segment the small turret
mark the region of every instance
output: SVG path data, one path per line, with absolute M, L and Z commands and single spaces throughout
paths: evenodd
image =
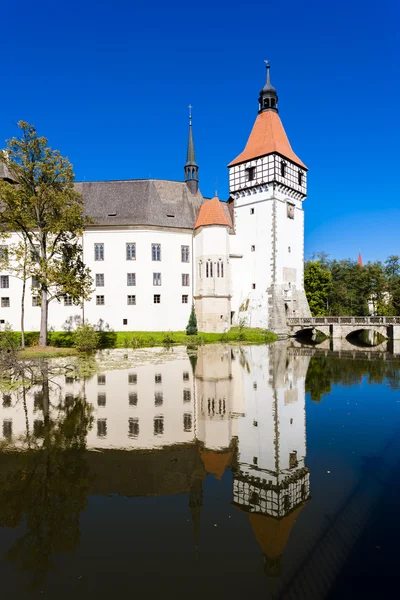
M 271 85 L 270 80 L 270 66 L 267 60 L 266 62 L 265 60 L 267 73 L 266 74 L 266 84 L 260 92 L 259 101 L 259 113 L 260 113 L 266 110 L 274 110 L 275 112 L 279 112 L 277 107 L 278 101 L 278 96 L 275 88 Z

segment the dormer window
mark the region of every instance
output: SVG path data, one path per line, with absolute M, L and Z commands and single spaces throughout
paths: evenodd
M 303 172 L 299 170 L 298 175 L 298 185 L 301 186 L 303 185 Z
M 246 181 L 253 181 L 255 177 L 255 167 L 248 167 L 250 168 L 246 168 Z
M 281 176 L 284 177 L 285 177 L 286 173 L 286 164 L 283 160 L 281 163 Z

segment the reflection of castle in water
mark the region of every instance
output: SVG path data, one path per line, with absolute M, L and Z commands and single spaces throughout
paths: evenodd
M 69 378 L 59 379 L 51 389 L 50 418 L 56 420 L 60 397 L 65 401 L 81 394 L 93 408 L 93 425 L 87 436 L 86 455 L 93 476 L 91 493 L 142 496 L 189 493 L 189 502 L 197 532 L 203 499 L 202 486 L 207 473 L 220 479 L 229 466 L 233 473 L 233 505 L 249 514 L 249 520 L 266 559 L 266 572 L 271 575 L 278 574 L 281 556 L 293 525 L 309 494 L 309 473 L 305 465 L 306 445 L 305 414 L 305 379 L 309 358 L 287 355 L 285 345 L 245 347 L 204 346 L 191 356 L 179 349 L 169 355 L 153 350 L 148 352 L 149 359 L 129 369 L 100 372 L 84 382 Z M 14 392 L 2 395 L 0 440 L 6 446 L 26 448 L 27 430 L 39 439 L 43 427 L 42 390 L 37 386 L 27 391 L 25 408 Z

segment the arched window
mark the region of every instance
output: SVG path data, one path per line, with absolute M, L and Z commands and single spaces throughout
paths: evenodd
M 207 261 L 206 264 L 206 278 L 210 277 L 209 276 L 209 261 Z
M 213 277 L 213 264 L 210 260 L 210 277 Z
M 220 266 L 221 278 L 225 277 L 224 276 L 224 264 L 222 260 L 220 260 Z
M 220 277 L 220 261 L 218 261 L 217 264 L 217 277 Z

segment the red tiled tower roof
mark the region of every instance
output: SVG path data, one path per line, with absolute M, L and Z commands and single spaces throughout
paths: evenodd
M 198 228 L 202 226 L 213 225 L 222 225 L 230 227 L 231 225 L 225 212 L 222 204 L 216 195 L 213 199 L 207 201 L 201 206 L 194 228 Z
M 291 147 L 278 113 L 273 110 L 268 110 L 259 113 L 255 122 L 244 151 L 228 165 L 230 167 L 243 162 L 276 152 L 290 160 L 305 169 L 308 169 L 293 151 Z
M 358 255 L 358 261 L 357 259 L 358 265 L 362 267 L 363 266 L 362 255 L 361 257 L 361 252 L 359 252 Z

